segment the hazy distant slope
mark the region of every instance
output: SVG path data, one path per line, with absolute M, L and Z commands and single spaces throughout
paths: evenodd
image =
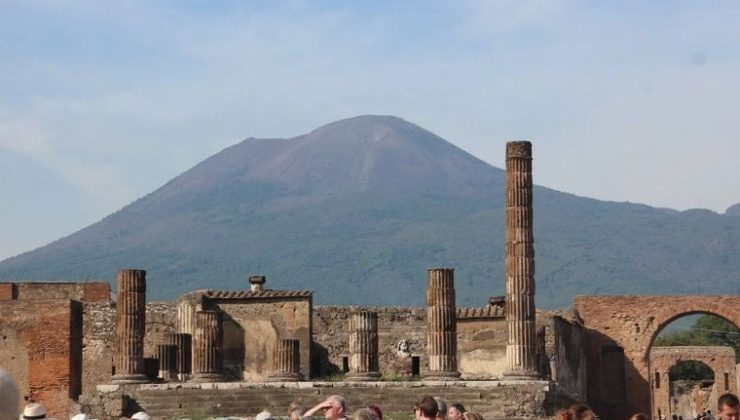
M 361 116 L 328 124 L 308 134 L 290 139 L 249 139 L 217 153 L 150 194 L 89 227 L 39 249 L 0 262 L 0 279 L 114 279 L 117 268 L 138 267 L 148 269 L 150 299 L 170 298 L 196 288 L 245 288 L 248 274 L 267 274 L 269 287 L 314 289 L 317 303 L 342 303 L 423 304 L 426 267 L 455 266 L 459 304 L 481 305 L 489 294 L 503 294 L 503 193 L 504 173 L 427 131 L 395 117 Z M 638 205 L 597 201 L 538 187 L 535 193 L 535 212 L 538 302 L 550 306 L 563 306 L 577 293 L 740 293 L 740 218 L 703 211 L 678 212 Z

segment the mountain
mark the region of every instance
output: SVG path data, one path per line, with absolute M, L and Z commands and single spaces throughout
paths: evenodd
M 361 116 L 332 123 L 292 139 L 247 139 L 210 157 L 157 190 L 87 228 L 38 249 L 0 262 L 0 279 L 114 280 L 117 269 L 131 267 L 148 269 L 149 300 L 168 299 L 197 288 L 246 289 L 248 274 L 263 274 L 268 277 L 267 288 L 315 290 L 316 304 L 424 305 L 427 267 L 455 267 L 458 305 L 484 305 L 488 296 L 503 293 L 504 172 L 478 159 L 437 136 L 402 119 L 388 116 Z M 574 294 L 657 293 L 740 293 L 740 218 L 706 211 L 676 211 L 635 204 L 598 201 L 535 186 L 535 247 L 537 254 L 537 302 L 552 308 L 568 305 Z

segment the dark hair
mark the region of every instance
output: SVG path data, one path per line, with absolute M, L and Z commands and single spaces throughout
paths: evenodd
M 417 403 L 416 408 L 422 411 L 424 417 L 431 418 L 436 418 L 438 411 L 438 406 L 436 400 L 431 396 L 425 396 Z
M 379 406 L 375 405 L 368 405 L 368 407 L 367 408 L 374 412 L 377 415 L 378 419 L 382 420 L 383 416 L 382 412 Z
M 718 410 L 722 410 L 724 406 L 737 407 L 740 403 L 737 396 L 731 393 L 725 393 L 719 397 L 717 405 Z
M 452 407 L 459 411 L 461 413 L 465 413 L 466 411 L 465 407 L 460 403 L 455 403 L 450 406 Z
M 588 406 L 584 405 L 577 404 L 569 407 L 565 410 L 561 412 L 560 416 L 562 420 L 582 420 L 585 416 L 585 414 L 592 411 Z

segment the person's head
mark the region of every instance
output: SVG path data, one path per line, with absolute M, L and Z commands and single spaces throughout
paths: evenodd
M 738 397 L 730 393 L 726 393 L 719 397 L 717 407 L 718 412 L 717 417 L 721 420 L 740 420 L 740 415 L 739 413 L 740 409 L 740 402 L 738 399 Z
M 383 418 L 383 414 L 379 406 L 377 405 L 369 405 L 367 408 L 374 412 L 379 420 L 382 420 Z
M 415 406 L 415 412 L 416 418 L 424 418 L 433 419 L 437 416 L 438 410 L 438 406 L 436 400 L 431 396 L 425 396 L 420 400 L 419 400 Z
M 298 401 L 294 401 L 289 405 L 288 412 L 288 416 L 290 420 L 297 420 L 302 417 L 306 410 L 304 406 Z
M 631 416 L 629 420 L 649 420 L 647 416 L 648 415 L 646 415 L 642 413 L 636 413 Z
M 20 418 L 21 419 L 46 419 L 46 411 L 44 405 L 40 403 L 31 403 L 26 405 Z
M 463 419 L 463 415 L 466 411 L 463 405 L 459 403 L 455 403 L 450 406 L 448 410 L 448 416 L 449 420 L 461 420 Z
M 562 412 L 560 416 L 562 420 L 594 420 L 595 416 L 594 412 L 588 407 L 584 405 L 577 404 L 571 406 Z
M 438 420 L 442 420 L 446 419 L 448 408 L 447 410 L 447 405 L 445 401 L 440 397 L 434 397 L 435 401 L 437 402 L 438 408 L 437 418 Z
M 375 412 L 369 408 L 362 408 L 355 411 L 352 416 L 352 420 L 379 420 L 379 418 Z
M 336 420 L 344 416 L 347 410 L 345 399 L 341 396 L 337 395 L 333 395 L 329 397 L 328 396 L 327 401 L 331 403 L 331 407 L 327 408 L 325 412 L 325 418 L 332 420 Z
M 269 412 L 267 410 L 263 410 L 255 416 L 255 420 L 269 420 L 274 419 L 273 415 Z
M 18 410 L 19 394 L 17 385 L 14 379 L 9 373 L 3 370 L 0 370 L 0 420 L 14 420 L 18 418 Z

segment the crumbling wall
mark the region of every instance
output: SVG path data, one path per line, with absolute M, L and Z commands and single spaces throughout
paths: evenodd
M 556 313 L 548 311 L 538 311 L 537 318 L 540 365 L 539 370 L 545 377 L 558 383 L 563 394 L 567 395 L 575 402 L 587 402 L 587 377 L 585 351 L 585 332 L 581 324 L 574 319 L 567 319 Z
M 395 307 L 326 306 L 314 307 L 313 324 L 314 355 L 313 369 L 316 376 L 325 377 L 342 373 L 344 365 L 343 358 L 348 356 L 349 319 L 352 312 L 361 310 L 378 312 L 378 342 L 380 371 L 386 379 L 411 375 L 411 357 L 419 357 L 420 367 L 426 367 L 428 363 L 426 352 L 426 312 L 425 308 Z
M 104 302 L 110 300 L 110 285 L 106 282 L 80 282 L 76 283 L 64 282 L 60 283 L 52 282 L 4 282 L 0 284 L 0 300 L 55 299 L 65 299 L 76 300 L 82 302 Z
M 506 366 L 507 326 L 504 318 L 491 318 L 474 319 L 458 319 L 457 325 L 458 347 L 458 367 L 463 379 L 502 379 Z
M 300 369 L 305 378 L 310 378 L 311 332 L 311 298 L 289 299 L 277 297 L 275 298 L 235 300 L 215 300 L 208 303 L 209 308 L 219 309 L 224 313 L 223 324 L 224 335 L 223 352 L 224 370 L 229 377 L 249 381 L 263 381 L 272 372 L 274 355 L 279 339 L 298 339 L 300 348 Z
M 43 402 L 51 416 L 64 417 L 68 415 L 72 399 L 77 399 L 81 391 L 82 307 L 80 303 L 66 299 L 33 299 L 31 300 L 13 300 L 0 302 L 0 338 L 3 338 L 0 360 L 2 368 L 10 372 L 18 381 L 22 398 L 29 401 Z

